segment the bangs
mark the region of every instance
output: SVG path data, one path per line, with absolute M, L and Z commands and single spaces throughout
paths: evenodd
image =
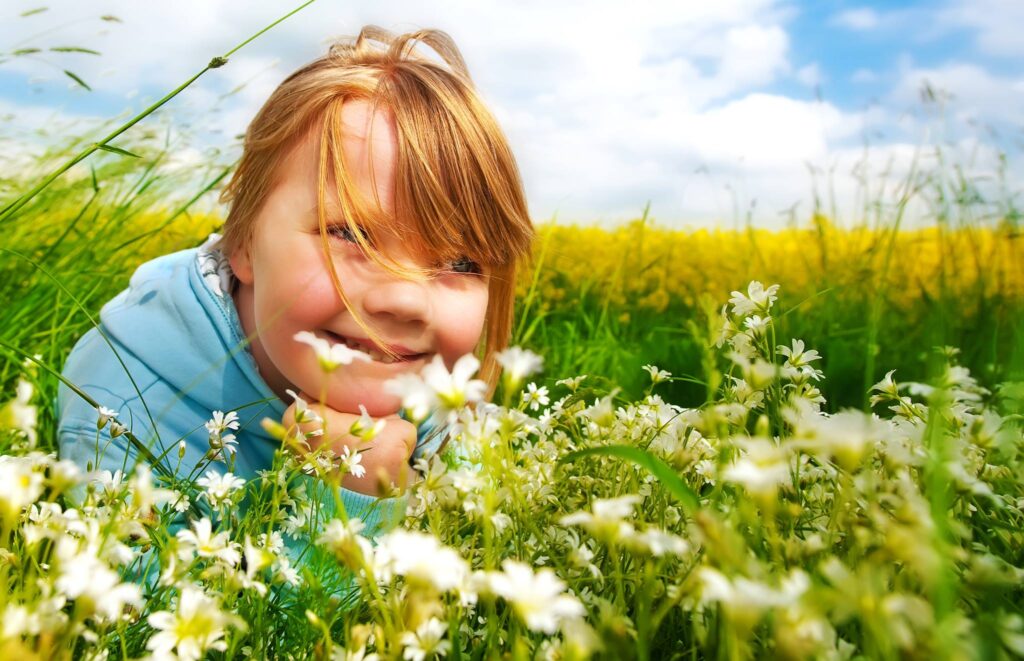
M 387 233 L 401 239 L 411 254 L 440 265 L 465 257 L 497 273 L 529 255 L 533 234 L 517 168 L 500 128 L 467 82 L 428 61 L 405 61 L 382 73 L 374 95 L 367 99 L 376 107 L 385 108 L 395 120 L 397 138 L 394 215 L 387 214 L 376 200 L 366 200 L 343 169 L 340 109 L 328 114 L 324 129 L 331 165 L 346 218 L 371 234 Z M 364 250 L 374 252 L 371 246 L 359 241 Z

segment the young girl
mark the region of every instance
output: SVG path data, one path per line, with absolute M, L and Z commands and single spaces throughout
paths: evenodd
M 515 161 L 501 130 L 474 90 L 461 55 L 446 33 L 428 30 L 398 36 L 367 26 L 356 39 L 335 44 L 326 55 L 294 72 L 274 91 L 249 126 L 240 163 L 222 198 L 230 205 L 222 236 L 214 234 L 201 247 L 160 257 L 139 267 L 126 290 L 102 307 L 100 326 L 79 339 L 63 372 L 154 451 L 185 475 L 216 445 L 236 445 L 233 472 L 246 478 L 269 466 L 280 443 L 259 425 L 264 416 L 294 423 L 297 397 L 325 416 L 327 433 L 321 440 L 341 455 L 345 448 L 361 449 L 366 476 L 344 475 L 340 497 L 349 515 L 361 517 L 371 530 L 383 515 L 380 481 L 402 484 L 412 456 L 436 449 L 441 439 L 420 448 L 425 433 L 398 415 L 401 403 L 384 385 L 402 373 L 417 372 L 438 354 L 450 370 L 457 358 L 472 351 L 483 357 L 482 376 L 493 390 L 498 375 L 495 354 L 506 346 L 511 330 L 516 263 L 528 253 L 533 234 Z M 97 410 L 63 385 L 58 396 L 60 450 L 86 468 L 116 470 L 134 465 L 137 451 L 116 425 L 97 425 Z M 321 341 L 357 349 L 371 357 L 326 373 L 310 346 L 294 339 L 304 331 Z M 344 433 L 360 415 L 360 408 L 387 423 L 369 446 Z M 239 411 L 238 422 L 212 412 Z M 417 41 L 433 49 L 433 56 L 417 52 Z

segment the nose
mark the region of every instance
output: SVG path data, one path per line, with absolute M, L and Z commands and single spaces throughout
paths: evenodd
M 426 284 L 388 274 L 382 274 L 375 282 L 369 283 L 364 293 L 362 302 L 365 312 L 375 318 L 404 322 L 426 322 L 429 313 L 430 301 Z

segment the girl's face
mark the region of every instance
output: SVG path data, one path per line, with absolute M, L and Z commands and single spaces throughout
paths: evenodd
M 285 389 L 303 391 L 341 412 L 358 413 L 359 403 L 375 418 L 398 412 L 401 401 L 385 390 L 384 383 L 402 373 L 417 372 L 438 353 L 450 369 L 459 357 L 474 350 L 481 336 L 488 299 L 487 275 L 470 272 L 464 263 L 455 271 L 419 282 L 394 276 L 367 257 L 351 241 L 340 216 L 333 181 L 329 181 L 327 217 L 331 258 L 352 310 L 346 308 L 334 288 L 319 234 L 317 207 L 319 131 L 311 131 L 280 166 L 279 180 L 259 213 L 250 251 L 237 251 L 229 260 L 240 285 L 234 296 L 244 331 L 254 338 L 250 346 L 261 374 L 276 395 L 289 402 Z M 394 214 L 397 139 L 392 117 L 385 108 L 372 112 L 369 102 L 354 100 L 345 103 L 342 111 L 344 160 L 349 176 L 367 201 L 377 196 L 384 211 Z M 373 346 L 353 317 L 353 311 L 380 336 L 383 342 L 408 358 L 391 364 L 378 360 L 344 365 L 325 376 L 311 347 L 293 340 L 296 333 L 307 330 L 333 343 L 348 341 Z M 387 234 L 371 237 L 377 249 L 400 264 L 424 266 L 405 250 L 401 239 Z

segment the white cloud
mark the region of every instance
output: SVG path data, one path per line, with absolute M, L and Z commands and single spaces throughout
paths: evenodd
M 817 63 L 812 63 L 798 69 L 796 76 L 797 80 L 802 84 L 809 87 L 816 87 L 824 83 L 825 77 Z
M 970 27 L 976 31 L 975 44 L 980 51 L 995 55 L 1010 57 L 1024 55 L 1024 39 L 1020 38 L 1024 30 L 1024 4 L 1018 0 L 955 0 L 950 7 L 938 13 L 937 20 L 949 29 L 954 30 Z
M 878 73 L 866 68 L 858 68 L 851 76 L 851 81 L 855 83 L 867 84 L 877 81 L 878 77 Z
M 175 157 L 182 168 L 197 164 L 210 144 L 228 150 L 274 87 L 291 71 L 323 53 L 331 36 L 354 33 L 367 22 L 398 31 L 425 26 L 445 28 L 460 46 L 481 91 L 506 130 L 520 163 L 534 217 L 581 220 L 635 217 L 649 200 L 655 216 L 667 221 L 728 219 L 754 202 L 764 222 L 781 222 L 777 212 L 810 197 L 809 163 L 834 172 L 836 190 L 854 200 L 859 179 L 852 173 L 862 133 L 895 127 L 894 113 L 871 109 L 851 113 L 831 104 L 785 97 L 772 85 L 795 81 L 812 88 L 826 79 L 818 62 L 791 62 L 790 6 L 782 0 L 725 0 L 711 4 L 657 0 L 624 7 L 618 2 L 497 2 L 396 0 L 392 2 L 315 3 L 232 56 L 227 66 L 211 71 L 172 103 L 169 110 L 197 136 L 195 148 Z M 185 0 L 161 4 L 109 0 L 101 10 L 86 9 L 71 0 L 54 0 L 50 13 L 18 21 L 0 20 L 0 43 L 15 44 L 31 31 L 24 21 L 35 20 L 33 29 L 53 25 L 52 16 L 65 13 L 69 27 L 50 36 L 46 45 L 81 45 L 103 51 L 103 57 L 53 55 L 57 70 L 28 61 L 7 63 L 6 70 L 49 77 L 51 90 L 65 86 L 59 68 L 70 67 L 97 90 L 90 96 L 80 89 L 63 95 L 55 108 L 69 115 L 85 100 L 106 100 L 115 113 L 128 103 L 137 110 L 182 82 L 202 66 L 287 11 L 271 0 L 240 2 Z M 885 102 L 903 109 L 914 105 L 922 76 L 949 89 L 977 116 L 1000 112 L 1001 121 L 1020 121 L 1021 103 L 1006 103 L 1007 93 L 1020 99 L 1020 80 L 961 63 L 925 70 L 908 62 L 892 74 L 900 82 Z M 841 13 L 831 20 L 849 29 L 867 31 L 891 20 L 863 7 Z M 906 160 L 905 135 L 873 148 L 872 158 Z M 22 98 L 12 107 L 26 128 L 53 123 L 40 106 L 25 113 Z M 854 82 L 878 82 L 880 74 L 863 68 L 853 75 Z M 101 12 L 119 15 L 125 24 L 105 24 L 96 19 Z M 978 19 L 979 34 L 1000 29 Z
M 937 93 L 943 96 L 952 95 L 948 100 L 946 109 L 961 127 L 969 123 L 1004 123 L 1019 127 L 1024 121 L 1024 106 L 1007 100 L 1024 98 L 1024 75 L 1015 77 L 995 75 L 976 65 L 960 63 L 938 68 L 906 68 L 890 97 L 890 103 L 896 106 L 911 107 L 918 105 L 923 86 L 927 83 Z
M 875 29 L 880 23 L 880 18 L 878 14 L 874 9 L 867 7 L 862 7 L 843 11 L 834 16 L 832 20 L 833 23 L 852 30 L 861 31 Z

